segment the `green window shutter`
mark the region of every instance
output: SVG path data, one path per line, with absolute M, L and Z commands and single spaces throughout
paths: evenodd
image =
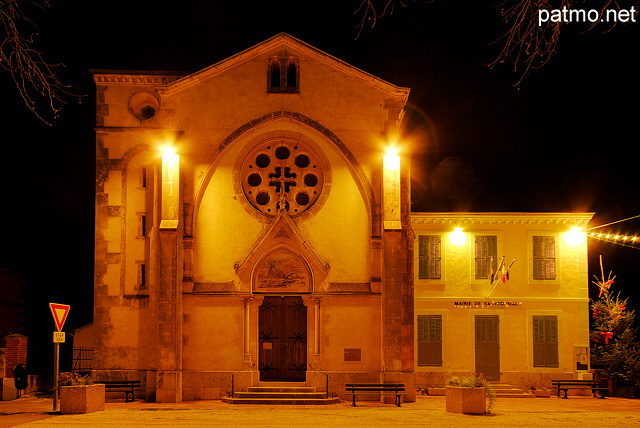
M 533 316 L 533 345 L 534 367 L 559 367 L 558 342 L 558 322 L 556 316 Z
M 538 280 L 553 280 L 556 278 L 555 239 L 553 236 L 533 236 L 533 279 Z
M 439 315 L 418 315 L 418 366 L 442 366 L 442 317 Z
M 439 235 L 419 235 L 418 240 L 419 253 L 418 257 L 419 265 L 419 279 L 441 279 L 441 243 Z
M 475 242 L 475 279 L 487 279 L 491 271 L 497 269 L 497 236 L 481 235 L 477 235 Z

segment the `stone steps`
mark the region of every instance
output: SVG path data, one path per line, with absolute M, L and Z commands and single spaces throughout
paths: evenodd
M 297 398 L 299 399 L 273 398 L 249 398 L 245 399 L 241 398 L 236 398 L 224 397 L 221 401 L 231 404 L 249 404 L 282 405 L 323 405 L 336 404 L 340 402 L 339 398 L 307 399 Z
M 490 385 L 494 391 L 497 398 L 535 398 L 535 395 L 527 392 L 519 388 L 515 388 L 508 384 L 500 383 L 496 383 L 490 382 Z
M 297 392 L 293 391 L 289 392 L 285 391 L 275 392 L 261 392 L 250 391 L 246 392 L 238 392 L 234 394 L 236 398 L 270 398 L 301 399 L 311 399 L 326 398 L 326 394 L 323 392 Z
M 313 393 L 317 390 L 313 387 L 280 387 L 260 386 L 255 387 L 248 387 L 247 390 L 248 392 L 267 393 L 282 393 L 286 392 L 307 393 Z
M 339 398 L 326 398 L 326 392 L 317 392 L 315 387 L 308 387 L 302 383 L 262 383 L 258 386 L 248 387 L 246 391 L 235 392 L 233 397 L 223 397 L 221 401 L 231 404 L 257 404 L 280 405 L 320 405 L 335 404 L 340 402 Z

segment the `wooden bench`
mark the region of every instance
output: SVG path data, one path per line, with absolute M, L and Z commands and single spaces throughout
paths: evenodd
M 569 389 L 591 389 L 594 398 L 596 398 L 598 392 L 601 399 L 605 399 L 605 391 L 608 391 L 608 387 L 603 387 L 601 381 L 597 380 L 552 380 L 552 385 L 557 388 L 557 396 L 561 397 L 560 391 L 564 391 L 564 396 L 563 398 L 567 399 L 568 398 L 567 394 Z
M 135 400 L 134 392 L 139 390 L 141 382 L 139 381 L 122 381 L 119 380 L 115 381 L 99 381 L 95 383 L 103 383 L 105 386 L 105 392 L 125 392 L 125 402 L 131 402 Z
M 346 384 L 346 395 L 353 395 L 353 406 L 356 407 L 356 397 L 359 395 L 396 395 L 396 404 L 399 408 L 401 405 L 401 396 L 406 395 L 404 384 L 398 383 L 379 383 L 375 384 L 371 383 L 365 384 Z

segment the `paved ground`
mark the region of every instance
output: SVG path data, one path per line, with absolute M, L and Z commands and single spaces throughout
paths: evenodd
M 175 403 L 149 403 L 138 400 L 134 402 L 112 401 L 107 402 L 105 411 L 78 415 L 60 415 L 52 412 L 52 402 L 51 398 L 25 397 L 11 401 L 0 401 L 0 428 L 11 427 L 89 427 L 93 428 L 112 427 L 187 427 L 221 426 L 304 427 L 411 426 L 450 427 L 492 426 L 509 427 L 566 427 L 573 426 L 606 428 L 611 427 L 640 427 L 640 400 L 617 398 L 597 399 L 586 397 L 522 399 L 508 398 L 498 399 L 491 414 L 479 416 L 446 413 L 444 397 L 418 397 L 416 403 L 404 403 L 401 408 L 391 405 L 369 402 L 363 403 L 355 408 L 346 402 L 328 406 L 285 406 L 231 405 L 216 401 L 198 401 Z

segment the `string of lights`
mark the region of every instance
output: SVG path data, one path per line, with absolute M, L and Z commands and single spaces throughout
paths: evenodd
M 620 234 L 610 233 L 605 233 L 587 232 L 588 237 L 606 242 L 623 246 L 631 248 L 640 249 L 640 237 L 636 235 L 633 236 Z
M 599 231 L 594 233 L 594 229 L 597 229 L 615 224 L 634 219 L 639 218 L 640 215 L 630 217 L 590 228 L 586 231 L 589 238 L 600 240 L 606 242 L 631 248 L 640 249 L 640 236 L 636 235 L 629 235 L 617 233 L 610 233 Z

